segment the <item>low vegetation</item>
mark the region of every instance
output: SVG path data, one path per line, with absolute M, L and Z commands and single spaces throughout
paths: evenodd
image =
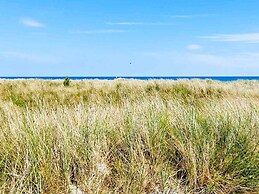
M 102 81 L 98 80 L 84 81 L 69 81 L 69 87 L 62 81 L 18 80 L 0 80 L 0 193 L 70 193 L 75 191 L 86 193 L 169 193 L 185 194 L 198 193 L 202 194 L 259 193 L 259 81 L 240 81 L 225 83 L 208 80 L 185 80 L 173 81 L 157 80 L 143 81 L 118 79 L 113 81 Z

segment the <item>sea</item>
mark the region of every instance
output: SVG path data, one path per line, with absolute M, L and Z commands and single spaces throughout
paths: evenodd
M 45 76 L 47 77 L 0 77 L 0 79 L 8 79 L 12 80 L 19 79 L 31 79 L 50 80 L 62 80 L 68 77 L 72 80 L 113 80 L 121 78 L 124 79 L 146 80 L 162 80 L 160 79 L 167 80 L 172 80 L 187 79 L 191 80 L 192 79 L 211 80 L 226 82 L 241 80 L 258 80 L 259 82 L 259 76 L 168 76 L 164 77 L 162 76 L 98 76 L 91 76 L 63 76 L 51 77 Z

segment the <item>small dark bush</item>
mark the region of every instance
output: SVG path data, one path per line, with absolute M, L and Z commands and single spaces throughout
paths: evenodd
M 71 81 L 70 78 L 66 77 L 63 82 L 63 85 L 66 86 L 70 86 Z

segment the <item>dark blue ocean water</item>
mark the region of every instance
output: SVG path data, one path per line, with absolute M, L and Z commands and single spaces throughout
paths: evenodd
M 231 81 L 244 80 L 258 80 L 259 82 L 259 76 L 182 76 L 162 77 L 147 77 L 149 76 L 144 77 L 140 77 L 128 76 L 130 77 L 124 76 L 120 76 L 114 77 L 116 76 L 91 77 L 87 77 L 79 76 L 75 77 L 71 76 L 72 77 L 68 77 L 72 80 L 90 80 L 94 79 L 105 80 L 114 80 L 120 78 L 128 79 L 147 80 L 155 79 L 156 80 L 162 79 L 169 80 L 188 79 L 203 79 L 201 80 L 209 79 L 214 80 L 227 82 Z M 52 80 L 57 80 L 64 79 L 67 77 L 0 77 L 0 79 L 33 79 Z

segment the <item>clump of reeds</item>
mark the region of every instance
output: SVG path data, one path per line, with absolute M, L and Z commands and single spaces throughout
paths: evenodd
M 70 193 L 75 191 L 85 193 L 223 193 L 259 193 L 259 187 L 259 86 L 259 82 L 241 82 L 223 83 L 212 81 L 189 80 L 171 81 L 146 81 L 126 80 L 104 81 L 75 81 L 68 87 L 64 87 L 62 81 L 17 80 L 13 81 L 2 80 L 0 90 L 0 192 L 5 193 Z

